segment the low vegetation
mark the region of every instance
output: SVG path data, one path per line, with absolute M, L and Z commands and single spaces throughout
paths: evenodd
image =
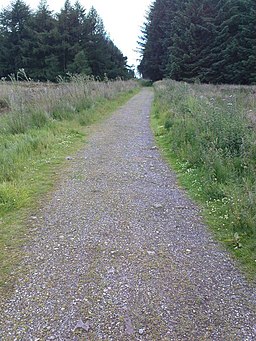
M 29 213 L 35 209 L 37 201 L 43 194 L 50 190 L 58 177 L 59 169 L 65 167 L 66 157 L 80 148 L 86 139 L 87 126 L 105 116 L 128 100 L 138 90 L 138 83 L 134 81 L 124 81 L 120 80 L 99 82 L 93 79 L 80 76 L 72 76 L 67 83 L 60 79 L 58 84 L 25 82 L 4 82 L 0 83 L 0 145 L 0 287 L 3 287 L 13 266 L 19 260 L 19 246 L 23 243 L 24 237 L 28 238 L 28 231 L 23 222 Z
M 256 87 L 236 86 L 220 86 L 180 83 L 169 80 L 155 83 L 156 98 L 154 105 L 152 122 L 156 135 L 157 140 L 162 147 L 167 158 L 178 172 L 180 181 L 189 191 L 191 195 L 201 203 L 206 220 L 213 229 L 217 236 L 240 260 L 251 276 L 255 275 L 256 263 L 256 139 L 255 125 L 256 105 Z

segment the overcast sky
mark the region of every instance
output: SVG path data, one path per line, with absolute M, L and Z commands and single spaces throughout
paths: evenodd
M 134 51 L 137 47 L 137 41 L 140 34 L 140 28 L 145 21 L 145 16 L 150 4 L 154 1 L 150 0 L 80 0 L 81 5 L 86 9 L 86 13 L 93 5 L 103 20 L 106 30 L 117 47 L 122 51 L 124 55 L 128 57 L 128 65 L 137 64 L 136 60 L 140 57 Z M 48 0 L 49 8 L 54 11 L 59 11 L 61 7 L 63 7 L 65 0 Z M 24 0 L 26 4 L 30 6 L 33 9 L 37 8 L 39 0 Z M 11 2 L 11 0 L 0 0 L 0 9 L 8 6 Z M 76 0 L 71 0 L 72 5 Z

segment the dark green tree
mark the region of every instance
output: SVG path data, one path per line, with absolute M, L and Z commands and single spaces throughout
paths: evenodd
M 223 8 L 222 16 L 219 20 L 218 26 L 220 30 L 217 36 L 216 53 L 217 65 L 221 66 L 219 82 L 227 83 L 246 84 L 252 83 L 255 79 L 256 66 L 255 59 L 255 50 L 253 52 L 253 46 L 255 49 L 255 44 L 256 32 L 255 2 L 250 0 L 229 0 L 224 3 L 224 1 L 220 1 L 219 8 Z
M 106 76 L 110 78 L 114 78 L 118 77 L 127 78 L 131 77 L 132 73 L 126 65 L 127 59 L 115 45 L 105 31 L 102 19 L 99 16 L 93 7 L 87 14 L 78 1 L 72 6 L 69 0 L 66 0 L 64 6 L 57 15 L 53 14 L 49 9 L 46 0 L 41 0 L 38 9 L 34 12 L 21 0 L 16 0 L 8 7 L 0 12 L 0 77 L 6 77 L 12 73 L 17 74 L 20 69 L 25 69 L 28 76 L 36 80 L 56 80 L 57 75 L 64 76 L 68 73 L 81 73 L 90 75 L 92 74 L 102 79 Z
M 85 49 L 87 52 L 88 59 L 89 61 L 89 65 L 92 71 L 92 74 L 102 79 L 105 76 L 112 78 L 120 77 L 127 78 L 129 74 L 126 64 L 127 59 L 115 45 L 107 35 L 104 26 L 103 22 L 96 10 L 92 7 L 89 11 L 85 23 Z
M 142 58 L 139 70 L 144 77 L 156 80 L 165 77 L 170 77 L 177 80 L 193 81 L 197 80 L 202 82 L 248 84 L 255 83 L 256 63 L 255 43 L 256 39 L 256 4 L 255 0 L 170 0 L 156 0 L 150 9 L 146 23 L 142 31 L 143 35 L 140 43 Z
M 106 34 L 103 22 L 99 16 L 96 10 L 92 7 L 89 11 L 86 18 L 85 27 L 85 37 L 86 35 L 85 46 L 86 50 L 88 53 L 89 64 L 92 71 L 93 75 L 100 77 L 104 76 L 106 72 L 106 62 L 105 58 L 107 53 L 105 49 L 106 47 Z
M 58 43 L 59 36 L 57 30 L 57 22 L 52 13 L 49 9 L 46 0 L 41 0 L 37 10 L 34 14 L 31 23 L 31 29 L 33 36 L 28 43 L 29 43 L 31 48 L 27 52 L 27 56 L 29 63 L 29 73 L 30 77 L 37 79 L 44 80 L 55 80 L 57 74 L 61 71 L 60 66 L 56 57 L 56 46 Z
M 31 39 L 30 25 L 32 14 L 30 8 L 21 0 L 17 0 L 12 2 L 10 6 L 3 10 L 0 15 L 1 39 L 2 42 L 1 49 L 0 65 L 3 73 L 2 76 L 7 76 L 10 74 L 16 73 L 20 68 L 27 68 L 28 66 L 26 58 L 24 56 L 24 51 L 27 47 L 27 41 Z
M 90 68 L 88 57 L 86 54 L 85 50 L 80 50 L 75 56 L 73 62 L 68 65 L 68 71 L 73 74 L 78 74 L 91 75 L 92 73 L 91 66 Z
M 60 40 L 59 43 L 61 44 L 57 47 L 59 48 L 58 54 L 62 72 L 64 75 L 68 70 L 68 65 L 74 61 L 75 56 L 79 51 L 79 43 L 80 35 L 79 37 L 80 28 L 80 24 L 78 14 L 76 10 L 72 6 L 69 0 L 66 0 L 63 8 L 57 16 L 58 20 L 57 26 Z
M 106 46 L 106 51 L 108 51 L 105 58 L 106 68 L 106 72 L 105 72 L 108 78 L 113 79 L 120 77 L 124 79 L 128 79 L 130 75 L 128 69 L 126 65 L 127 61 L 127 57 L 124 57 L 120 50 L 114 44 L 111 39 L 107 38 L 106 38 L 105 42 Z
M 188 2 L 184 3 L 176 13 L 175 17 L 172 23 L 172 37 L 170 40 L 171 44 L 169 50 L 169 56 L 165 74 L 177 80 L 193 81 L 198 80 L 204 82 L 208 82 L 208 73 L 214 60 L 214 56 L 212 52 L 215 42 L 214 22 L 216 14 L 216 7 L 212 1 L 206 0 L 191 0 Z
M 253 0 L 245 1 L 246 7 L 245 25 L 243 25 L 241 35 L 241 40 L 242 44 L 243 52 L 245 56 L 243 59 L 244 74 L 246 74 L 245 83 L 248 84 L 256 84 L 256 2 Z
M 169 41 L 170 37 L 171 23 L 176 12 L 176 0 L 156 0 L 151 6 L 147 17 L 147 21 L 144 25 L 142 32 L 143 34 L 139 42 L 142 59 L 138 69 L 141 74 L 146 78 L 150 78 L 154 81 L 161 79 L 165 75 L 166 64 L 168 56 Z

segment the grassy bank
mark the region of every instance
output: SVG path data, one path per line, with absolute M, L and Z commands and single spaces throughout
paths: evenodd
M 34 212 L 42 195 L 52 189 L 67 162 L 66 157 L 75 152 L 84 144 L 88 125 L 101 119 L 123 104 L 139 90 L 136 82 L 130 81 L 101 82 L 75 77 L 67 83 L 63 82 L 57 85 L 53 84 L 15 83 L 0 83 L 0 101 L 2 105 L 2 113 L 0 117 L 0 285 L 2 294 L 10 288 L 9 274 L 21 258 L 20 247 L 29 236 L 25 222 L 28 215 Z
M 156 97 L 153 110 L 152 121 L 157 140 L 174 169 L 178 172 L 180 183 L 188 189 L 191 196 L 199 202 L 203 209 L 205 219 L 218 238 L 240 261 L 249 277 L 254 277 L 256 272 L 256 159 L 256 137 L 255 126 L 256 104 L 255 87 L 192 85 L 167 80 L 155 84 Z

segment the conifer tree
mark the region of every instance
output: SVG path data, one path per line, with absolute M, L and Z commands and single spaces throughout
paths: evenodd
M 33 32 L 33 37 L 31 38 L 31 42 L 33 45 L 28 54 L 29 58 L 29 73 L 31 78 L 38 78 L 41 80 L 55 80 L 56 76 L 61 70 L 57 58 L 55 58 L 57 41 L 58 34 L 57 33 L 57 22 L 49 8 L 46 0 L 41 0 L 37 9 L 32 19 L 31 28 Z
M 172 32 L 173 36 L 171 40 L 171 45 L 169 51 L 169 57 L 166 69 L 166 74 L 175 79 L 181 80 L 194 81 L 192 80 L 208 81 L 208 73 L 214 59 L 212 52 L 215 43 L 214 20 L 216 13 L 216 8 L 210 0 L 191 0 L 179 8 L 172 23 Z
M 256 2 L 253 0 L 247 0 L 246 5 L 247 12 L 245 19 L 245 23 L 242 28 L 241 37 L 243 51 L 246 57 L 243 58 L 244 73 L 247 75 L 245 83 L 248 84 L 256 84 Z
M 155 80 L 165 77 L 170 77 L 177 80 L 193 81 L 198 80 L 202 82 L 249 84 L 255 83 L 256 69 L 256 55 L 255 51 L 256 31 L 256 4 L 255 0 L 157 0 L 150 8 L 147 21 L 142 31 L 143 35 L 140 43 L 142 58 L 139 70 L 144 76 Z
M 102 20 L 93 7 L 87 15 L 85 10 L 78 1 L 72 6 L 69 0 L 65 1 L 64 6 L 56 16 L 48 9 L 47 0 L 41 0 L 38 9 L 34 12 L 21 0 L 16 0 L 8 7 L 0 12 L 0 77 L 6 77 L 12 73 L 17 73 L 19 69 L 24 68 L 28 76 L 36 80 L 50 80 L 54 81 L 58 75 L 64 76 L 68 73 L 75 73 L 92 74 L 103 79 L 106 75 L 110 78 L 121 77 L 125 78 L 130 77 L 131 74 L 126 64 L 127 60 L 120 51 L 106 34 Z
M 11 4 L 8 8 L 4 9 L 0 15 L 1 37 L 2 42 L 1 51 L 2 51 L 1 58 L 1 64 L 4 69 L 3 76 L 7 76 L 10 74 L 16 73 L 19 69 L 28 66 L 24 57 L 24 49 L 26 49 L 26 41 L 30 38 L 30 34 L 29 23 L 31 19 L 31 11 L 29 7 L 21 0 L 16 0 L 16 1 L 11 3 Z
M 145 78 L 149 78 L 155 81 L 162 78 L 164 75 L 168 56 L 169 40 L 171 27 L 170 23 L 176 10 L 176 0 L 156 0 L 151 6 L 148 14 L 147 21 L 144 25 L 143 32 L 142 30 L 143 35 L 140 39 L 139 44 L 143 56 L 140 64 L 138 68 L 140 72 Z

